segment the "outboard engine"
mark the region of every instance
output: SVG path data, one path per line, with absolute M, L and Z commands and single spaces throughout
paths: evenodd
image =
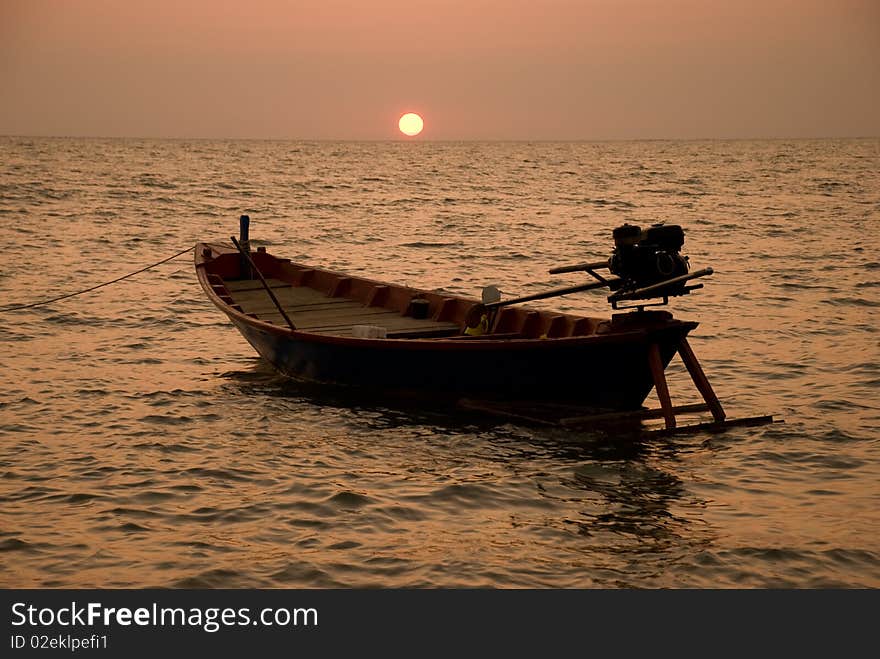
M 635 225 L 625 224 L 612 230 L 615 246 L 608 263 L 609 270 L 622 279 L 615 288 L 619 290 L 636 291 L 675 278 L 687 275 L 689 267 L 688 257 L 681 254 L 681 249 L 684 243 L 684 231 L 680 226 L 657 224 L 645 229 Z M 645 298 L 685 294 L 686 281 L 678 281 L 658 290 L 652 290 Z
M 692 280 L 713 274 L 712 268 L 705 268 L 689 273 L 689 258 L 680 254 L 684 241 L 684 230 L 678 225 L 655 224 L 645 230 L 635 225 L 625 224 L 612 230 L 615 246 L 610 258 L 604 261 L 590 262 L 556 267 L 549 270 L 551 274 L 585 271 L 596 280 L 585 285 L 561 288 L 504 302 L 495 302 L 494 306 L 550 297 L 599 288 L 608 287 L 612 292 L 608 299 L 614 309 L 637 308 L 667 304 L 669 297 L 685 295 L 696 289 L 702 288 L 703 284 L 689 284 Z M 596 270 L 608 268 L 617 277 L 608 279 L 597 274 Z M 633 305 L 622 307 L 618 306 L 621 302 L 638 301 Z M 648 304 L 639 301 L 657 299 L 662 301 Z

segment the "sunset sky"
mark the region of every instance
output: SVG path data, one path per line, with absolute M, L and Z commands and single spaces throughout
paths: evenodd
M 880 136 L 880 0 L 283 0 L 158 0 L 147 2 L 100 0 L 0 0 L 0 135 L 35 135 L 340 139 L 397 139 L 400 114 L 411 111 L 423 115 L 426 127 L 417 139 L 579 139 Z

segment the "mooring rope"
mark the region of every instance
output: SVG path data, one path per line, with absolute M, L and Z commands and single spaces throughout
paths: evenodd
M 106 282 L 81 290 L 46 300 L 25 304 L 16 305 L 0 308 L 0 313 L 15 311 L 31 308 L 48 304 L 83 294 L 124 280 L 149 270 L 183 255 L 195 249 L 191 246 L 169 257 L 135 271 Z

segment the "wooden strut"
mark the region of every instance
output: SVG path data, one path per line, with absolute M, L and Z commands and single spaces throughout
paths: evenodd
M 648 361 L 658 398 L 660 403 L 667 430 L 676 428 L 676 420 L 675 415 L 671 401 L 659 349 L 657 343 L 650 343 L 648 351 Z
M 686 338 L 679 342 L 678 351 L 696 387 L 700 393 L 713 417 L 715 423 L 723 423 L 726 417 L 720 402 L 710 384 Z M 663 416 L 667 430 L 676 429 L 676 413 L 680 410 L 672 405 L 658 344 L 651 343 L 648 350 L 648 361 Z
M 703 397 L 711 412 L 716 423 L 720 423 L 725 420 L 726 415 L 720 403 L 690 346 L 686 338 L 683 338 L 680 342 L 678 351 L 695 385 Z

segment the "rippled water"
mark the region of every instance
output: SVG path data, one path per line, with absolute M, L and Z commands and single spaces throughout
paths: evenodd
M 0 138 L 0 304 L 32 302 L 100 283 L 171 255 L 197 241 L 229 239 L 242 212 L 252 216 L 252 237 L 279 255 L 381 279 L 475 295 L 484 284 L 495 283 L 509 296 L 581 281 L 575 274 L 551 278 L 545 271 L 555 265 L 607 256 L 612 228 L 625 221 L 646 224 L 661 220 L 683 224 L 692 265 L 716 269 L 703 290 L 673 303 L 677 316 L 702 322 L 690 340 L 731 417 L 774 412 L 785 424 L 659 439 L 536 429 L 307 389 L 277 377 L 203 296 L 187 256 L 111 287 L 47 306 L 0 315 L 0 587 L 218 586 L 775 587 L 880 586 L 880 375 L 877 321 L 880 287 L 880 141 L 561 143 L 318 143 Z M 602 294 L 586 293 L 543 303 L 547 306 L 607 316 Z M 669 375 L 674 402 L 697 400 L 682 367 L 675 361 Z

